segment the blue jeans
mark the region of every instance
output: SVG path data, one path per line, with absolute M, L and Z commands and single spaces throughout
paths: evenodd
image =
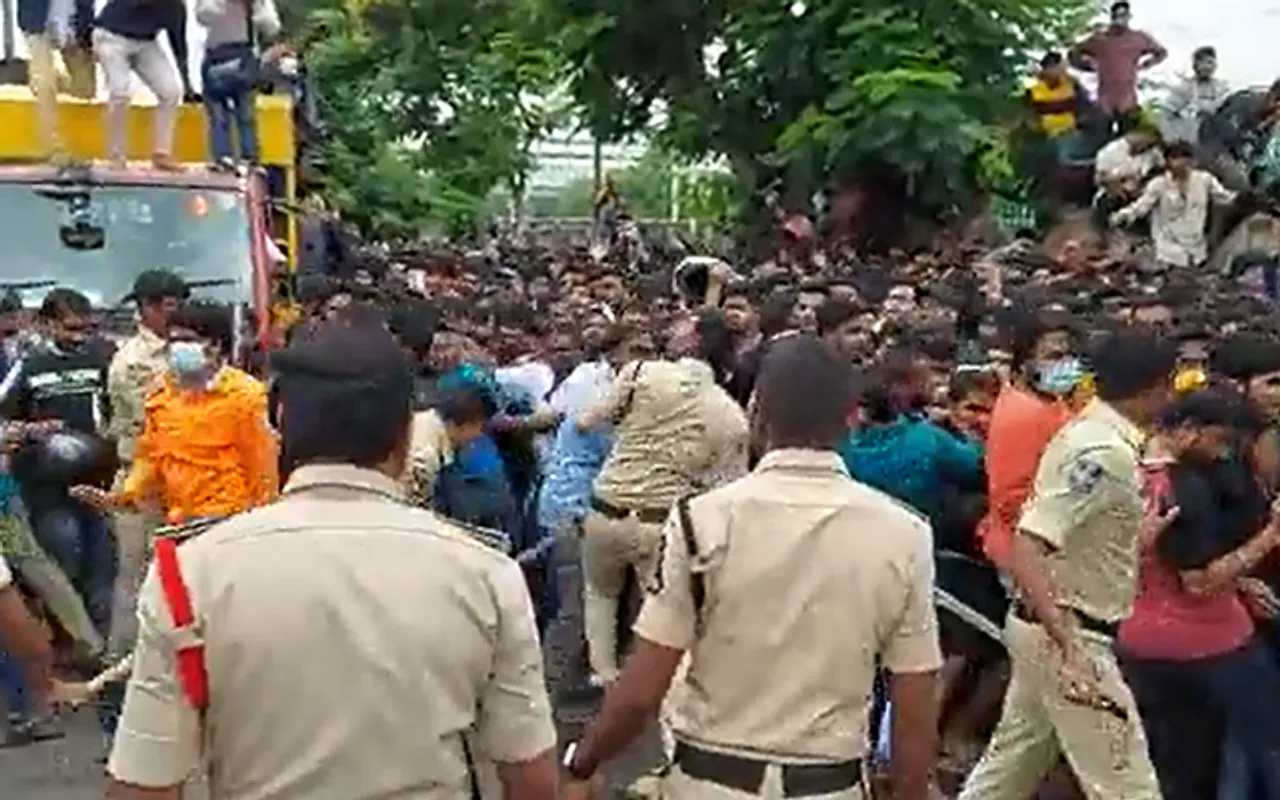
M 22 664 L 15 659 L 4 649 L 0 647 L 0 695 L 2 695 L 5 711 L 9 716 L 25 719 L 30 712 L 29 695 Z
M 73 500 L 30 512 L 31 524 L 36 540 L 64 571 L 84 600 L 86 609 L 93 624 L 104 639 L 109 638 L 118 565 L 116 543 L 104 516 Z M 111 702 L 104 702 L 98 708 L 99 721 L 104 732 L 113 734 L 119 708 Z
M 232 127 L 234 122 L 241 161 L 253 163 L 258 160 L 255 114 L 256 57 L 248 43 L 230 43 L 213 47 L 206 51 L 201 69 L 203 95 L 209 126 L 209 142 L 213 162 L 236 158 L 236 152 L 232 139 Z
M 1166 800 L 1199 800 L 1213 796 L 1215 786 L 1222 800 L 1249 800 L 1260 789 L 1259 797 L 1280 797 L 1280 719 L 1275 710 L 1280 707 L 1280 669 L 1259 640 L 1235 651 L 1194 661 L 1180 662 L 1124 658 L 1122 664 L 1138 704 L 1146 728 L 1152 758 Z M 1220 775 L 1226 778 L 1227 786 L 1221 784 Z M 1245 770 L 1233 765 L 1247 763 Z M 1255 776 L 1258 782 L 1245 787 Z
M 103 515 L 71 500 L 29 512 L 33 534 L 42 548 L 62 569 L 83 598 L 87 612 L 95 627 L 104 638 L 109 636 L 118 565 L 115 540 Z

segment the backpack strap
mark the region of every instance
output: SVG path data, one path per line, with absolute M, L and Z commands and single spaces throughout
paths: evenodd
M 204 644 L 199 635 L 189 592 L 183 579 L 177 555 L 178 542 L 171 538 L 157 538 L 154 543 L 156 569 L 163 593 L 179 637 L 180 643 L 176 651 L 177 667 L 179 682 L 191 705 L 197 712 L 204 712 L 208 705 L 208 683 Z
M 692 496 L 684 496 L 677 503 L 677 509 L 678 519 L 690 562 L 696 559 L 699 551 L 689 507 Z M 695 617 L 700 622 L 705 599 L 705 582 L 704 575 L 700 572 L 691 570 L 690 579 L 690 588 L 694 607 Z

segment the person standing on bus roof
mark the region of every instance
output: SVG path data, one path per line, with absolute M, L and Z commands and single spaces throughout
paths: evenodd
M 90 35 L 93 12 L 93 0 L 18 0 L 18 25 L 23 34 L 29 53 L 30 85 L 37 105 L 40 154 L 58 163 L 65 163 L 67 154 L 58 130 L 57 117 L 57 94 L 62 87 L 81 99 L 92 99 L 96 90 L 96 77 L 90 43 Z M 59 86 L 62 82 L 54 56 L 55 50 L 59 51 L 67 72 L 66 87 Z
M 152 159 L 157 168 L 172 171 L 180 169 L 172 151 L 178 104 L 184 99 L 194 95 L 189 74 L 186 29 L 186 7 L 182 0 L 108 0 L 96 19 L 93 35 L 93 50 L 104 72 L 108 95 L 107 117 L 106 121 L 108 156 L 115 165 L 122 166 L 127 158 L 128 111 L 131 99 L 131 77 L 134 71 L 156 97 Z M 177 64 L 177 74 L 160 44 L 158 36 L 161 30 L 165 30 Z
M 201 69 L 202 90 L 209 126 L 209 138 L 212 161 L 220 167 L 230 167 L 237 159 L 241 162 L 251 164 L 258 160 L 254 96 L 259 64 L 254 45 L 255 39 L 271 39 L 280 33 L 281 24 L 274 0 L 198 0 L 195 17 L 206 30 L 205 49 Z M 263 54 L 263 62 L 269 62 L 283 50 L 276 45 Z M 237 130 L 235 147 L 232 140 L 232 122 Z

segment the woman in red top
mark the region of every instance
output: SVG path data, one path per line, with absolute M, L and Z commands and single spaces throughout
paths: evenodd
M 1255 626 L 1241 593 L 1261 591 L 1247 576 L 1280 542 L 1280 516 L 1259 504 L 1258 513 L 1239 515 L 1238 474 L 1231 445 L 1260 425 L 1240 395 L 1208 389 L 1181 398 L 1168 410 L 1160 435 L 1150 444 L 1144 467 L 1149 525 L 1142 546 L 1138 591 L 1132 615 L 1119 628 L 1118 649 L 1147 731 L 1152 758 L 1165 800 L 1201 800 L 1217 796 L 1219 753 L 1228 732 L 1241 741 L 1262 769 L 1268 797 L 1280 797 L 1280 670 L 1255 638 Z

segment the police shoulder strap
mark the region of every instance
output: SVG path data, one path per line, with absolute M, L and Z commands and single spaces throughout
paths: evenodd
M 155 539 L 154 546 L 157 575 L 180 642 L 176 650 L 177 671 L 180 685 L 190 704 L 198 712 L 204 713 L 208 705 L 208 683 L 204 644 L 199 635 L 189 591 L 182 575 L 177 555 L 178 542 L 175 538 L 164 537 Z
M 688 495 L 677 501 L 677 509 L 678 519 L 688 556 L 691 566 L 698 556 L 699 550 L 695 534 L 689 506 L 693 495 Z M 705 601 L 705 579 L 702 572 L 691 568 L 690 573 L 690 589 L 694 607 L 695 619 L 700 621 Z
M 626 418 L 631 411 L 634 401 L 636 390 L 636 385 L 644 366 L 644 361 L 637 361 L 630 377 L 628 391 L 626 396 L 611 420 L 614 425 L 620 424 L 622 420 Z

